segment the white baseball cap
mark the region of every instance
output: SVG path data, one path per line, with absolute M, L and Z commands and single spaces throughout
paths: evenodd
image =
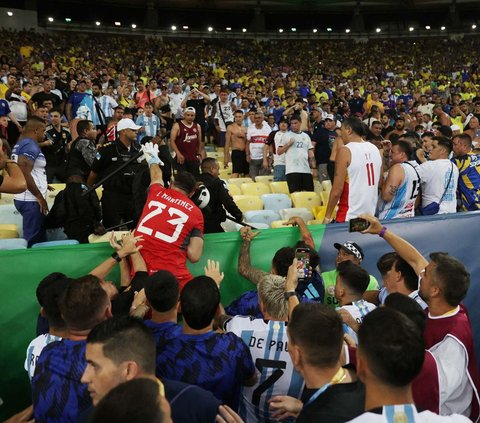
M 336 121 L 336 120 L 333 114 L 328 114 L 326 115 L 324 120 L 330 119 L 328 120 Z
M 132 119 L 128 118 L 124 118 L 120 120 L 117 125 L 117 131 L 119 132 L 126 129 L 138 130 L 142 127 L 141 126 L 136 125 Z

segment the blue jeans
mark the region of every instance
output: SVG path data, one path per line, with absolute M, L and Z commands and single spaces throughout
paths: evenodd
M 273 180 L 274 182 L 281 181 L 286 181 L 286 174 L 285 176 L 286 166 L 284 165 L 275 165 L 273 171 Z
M 30 247 L 34 244 L 40 242 L 44 242 L 46 238 L 45 225 L 45 216 L 41 213 L 39 203 L 36 201 L 22 201 L 14 200 L 14 204 L 16 208 L 22 216 L 23 220 L 23 237 L 28 243 L 28 247 Z

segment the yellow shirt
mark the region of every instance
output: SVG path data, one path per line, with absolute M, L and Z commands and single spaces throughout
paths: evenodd
M 367 113 L 370 112 L 371 107 L 374 105 L 378 106 L 380 113 L 384 113 L 384 109 L 383 104 L 379 101 L 374 101 L 370 99 L 366 102 L 365 109 Z
M 30 58 L 31 54 L 34 49 L 32 46 L 24 46 L 20 47 L 20 54 L 25 58 Z
M 21 92 L 21 96 L 23 96 L 27 102 L 30 101 L 31 97 L 30 95 L 23 91 Z
M 8 91 L 9 87 L 5 84 L 1 83 L 3 84 L 0 84 L 0 97 L 1 99 L 5 99 L 6 92 Z
M 458 117 L 451 117 L 452 125 L 457 125 L 460 129 L 460 133 L 464 132 L 463 131 L 464 125 L 462 121 L 462 117 L 460 116 L 456 116 Z

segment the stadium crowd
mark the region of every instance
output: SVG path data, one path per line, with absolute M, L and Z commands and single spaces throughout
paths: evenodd
M 64 422 L 272 422 L 280 420 L 303 422 L 476 422 L 480 416 L 479 377 L 468 311 L 462 303 L 470 287 L 470 274 L 461 261 L 439 251 L 424 259 L 417 249 L 388 228 L 388 219 L 477 210 L 480 205 L 480 164 L 476 149 L 480 147 L 480 72 L 470 52 L 479 46 L 479 39 L 447 40 L 343 42 L 163 41 L 141 38 L 3 32 L 0 84 L 0 120 L 2 139 L 0 191 L 15 193 L 15 206 L 23 218 L 23 235 L 30 246 L 45 239 L 45 228 L 62 226 L 68 237 L 86 243 L 91 233 L 104 234 L 106 228 L 126 227 L 133 230 L 120 240 L 110 237 L 113 254 L 81 279 L 55 272 L 39 281 L 37 336 L 26 349 L 25 369 L 31 381 L 33 405 L 9 421 Z M 203 258 L 203 233 L 220 232 L 228 212 L 238 223 L 244 217 L 218 175 L 232 162 L 232 177 L 269 175 L 288 184 L 290 193 L 314 190 L 314 180 L 332 182 L 323 223 L 346 222 L 359 218 L 365 234 L 376 235 L 394 250 L 377 258 L 383 287 L 361 265 L 366 253 L 357 242 L 337 244 L 336 269 L 321 269 L 314 239 L 302 218 L 294 217 L 286 223 L 299 228 L 300 239 L 294 246 L 284 245 L 272 254 L 270 273 L 251 266 L 250 247 L 258 233 L 246 226 L 239 231 L 238 271 L 255 288 L 223 306 L 220 292 L 225 264 L 209 260 L 204 275 L 193 277 L 186 264 Z M 45 198 L 50 183 L 67 183 L 50 211 Z M 224 161 L 220 164 L 206 153 L 208 143 L 223 149 Z M 104 280 L 115 266 L 121 267 L 119 285 Z M 104 185 L 100 201 L 94 189 L 98 180 Z

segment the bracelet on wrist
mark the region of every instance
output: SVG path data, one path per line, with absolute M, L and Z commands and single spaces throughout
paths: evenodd
M 381 230 L 378 235 L 382 238 L 384 238 L 384 236 L 387 230 L 387 227 L 383 226 Z
M 122 256 L 121 258 L 119 254 L 117 253 L 119 252 L 114 251 L 116 252 L 112 253 L 111 257 L 116 261 L 119 263 L 122 261 Z
M 285 292 L 284 293 L 284 298 L 287 302 L 288 300 L 288 299 L 292 297 L 297 295 L 295 290 L 290 290 Z

